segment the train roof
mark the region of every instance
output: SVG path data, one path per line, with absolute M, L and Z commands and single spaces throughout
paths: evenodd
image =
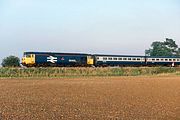
M 117 55 L 103 54 L 94 54 L 80 53 L 66 53 L 52 52 L 24 52 L 24 54 L 50 54 L 65 55 L 91 55 L 100 56 L 115 57 L 139 57 L 154 58 L 180 58 L 180 56 L 149 56 L 135 55 Z
M 65 55 L 89 55 L 91 54 L 81 53 L 65 53 L 51 52 L 24 52 L 24 54 L 52 54 Z
M 148 58 L 180 58 L 180 56 L 145 56 Z
M 177 56 L 149 56 L 135 55 L 117 55 L 103 54 L 93 54 L 97 56 L 101 56 L 114 57 L 140 57 L 153 58 L 180 58 L 180 55 L 179 57 Z
M 102 56 L 115 57 L 144 57 L 146 56 L 134 55 L 116 55 L 104 54 L 93 54 L 96 56 Z

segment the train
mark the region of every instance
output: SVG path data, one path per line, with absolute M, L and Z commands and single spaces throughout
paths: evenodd
M 96 54 L 76 53 L 66 53 L 48 52 L 24 52 L 21 65 L 28 67 L 92 67 L 90 66 L 97 67 L 107 67 L 120 66 L 118 67 L 133 66 L 137 67 L 142 66 L 172 66 L 172 67 L 176 66 L 180 66 L 180 57 L 175 57 L 167 56 L 161 57 L 163 56 L 145 56 L 125 55 L 114 55 L 100 54 Z

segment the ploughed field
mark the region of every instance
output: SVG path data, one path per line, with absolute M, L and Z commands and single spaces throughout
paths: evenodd
M 50 79 L 0 79 L 0 119 L 5 120 L 33 120 L 39 119 L 43 120 L 48 119 L 56 120 L 63 119 L 72 119 L 70 120 L 81 119 L 83 120 L 88 119 L 121 119 L 125 119 L 152 120 L 150 119 L 158 120 L 162 119 L 173 120 L 180 120 L 180 77 L 176 76 L 172 77 L 101 77 L 79 78 L 72 78 Z

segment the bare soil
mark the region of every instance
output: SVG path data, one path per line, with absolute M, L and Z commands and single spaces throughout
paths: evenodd
M 46 119 L 53 120 L 66 119 L 75 120 L 96 119 L 105 120 L 103 119 L 112 120 L 130 120 L 134 119 L 141 120 L 180 120 L 180 77 L 176 76 L 172 77 L 169 77 L 103 77 L 79 78 L 72 78 L 50 79 L 4 79 L 0 80 L 0 119 L 5 120 L 48 120 Z

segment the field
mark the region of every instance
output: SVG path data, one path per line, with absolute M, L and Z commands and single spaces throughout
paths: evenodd
M 134 119 L 141 120 L 180 120 L 180 77 L 178 76 L 166 77 L 168 76 L 150 76 L 147 77 L 143 76 L 137 76 L 133 77 L 96 77 L 64 78 L 42 78 L 38 79 L 28 78 L 30 79 L 20 78 L 13 79 L 5 78 L 0 80 L 0 119 L 5 120 L 30 120 L 38 119 L 42 120 L 49 119 L 55 120 L 64 119 L 69 119 L 73 120 L 78 119 L 95 119 L 128 120 Z

